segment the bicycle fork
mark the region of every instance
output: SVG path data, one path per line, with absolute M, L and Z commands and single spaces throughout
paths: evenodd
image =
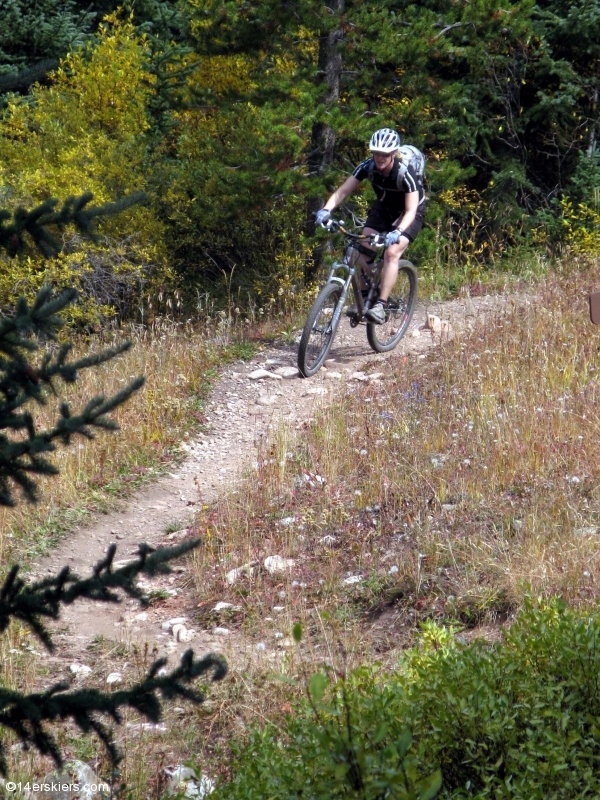
M 354 287 L 357 283 L 355 276 L 355 268 L 342 263 L 334 263 L 331 268 L 327 283 L 337 283 L 341 288 L 341 294 L 333 313 L 330 325 L 332 331 L 336 331 L 337 327 L 339 323 L 348 292 L 351 282 Z M 338 269 L 343 269 L 347 271 L 347 277 L 344 279 L 334 274 Z

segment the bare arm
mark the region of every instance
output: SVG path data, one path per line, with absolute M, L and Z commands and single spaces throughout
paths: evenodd
M 325 209 L 331 211 L 340 204 L 343 200 L 360 186 L 360 181 L 350 175 L 346 180 L 330 197 L 324 206 Z
M 417 191 L 405 194 L 405 212 L 397 227 L 404 230 L 410 226 L 415 220 L 419 202 L 419 192 Z

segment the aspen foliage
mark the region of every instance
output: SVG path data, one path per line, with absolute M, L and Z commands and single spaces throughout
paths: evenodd
M 90 190 L 99 204 L 148 188 L 149 163 L 147 135 L 151 124 L 146 111 L 153 81 L 145 68 L 146 36 L 137 35 L 131 23 L 112 15 L 98 31 L 96 42 L 68 55 L 61 61 L 49 87 L 35 86 L 29 97 L 12 97 L 0 121 L 0 204 L 11 211 L 20 206 L 31 207 L 53 196 L 78 195 Z M 83 290 L 82 298 L 71 314 L 89 324 L 116 312 L 125 285 L 152 287 L 153 282 L 163 282 L 170 277 L 163 224 L 148 207 L 137 206 L 112 219 L 104 219 L 99 223 L 100 244 L 81 241 L 64 231 L 64 252 L 49 260 L 32 251 L 24 259 L 2 256 L 0 274 L 0 307 L 10 306 L 21 293 L 31 298 L 45 282 L 58 288 L 75 286 Z M 102 288 L 92 281 L 93 273 L 102 273 Z M 116 258 L 105 258 L 111 250 Z

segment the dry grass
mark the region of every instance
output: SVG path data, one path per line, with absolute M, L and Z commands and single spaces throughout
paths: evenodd
M 398 649 L 413 643 L 421 622 L 430 619 L 463 627 L 463 635 L 494 635 L 519 607 L 525 594 L 561 596 L 576 607 L 596 603 L 600 573 L 600 546 L 597 394 L 599 364 L 596 330 L 589 324 L 585 300 L 587 276 L 558 276 L 536 287 L 536 297 L 525 303 L 518 297 L 494 318 L 432 351 L 426 358 L 394 358 L 394 377 L 374 386 L 346 384 L 335 403 L 297 433 L 283 427 L 270 439 L 248 479 L 198 516 L 197 529 L 205 545 L 194 554 L 194 577 L 198 601 L 196 623 L 205 629 L 223 625 L 238 632 L 236 647 L 229 653 L 230 675 L 222 685 L 211 687 L 207 704 L 186 712 L 185 722 L 162 743 L 149 743 L 146 758 L 157 764 L 174 752 L 188 756 L 214 776 L 227 772 L 230 740 L 243 738 L 249 725 L 279 719 L 290 710 L 290 697 L 302 693 L 306 675 L 325 662 L 340 670 L 374 660 L 393 661 Z M 296 560 L 291 571 L 271 575 L 260 565 L 271 554 Z M 139 796 L 159 796 L 159 786 L 142 770 L 136 783 Z M 229 585 L 227 571 L 251 563 L 258 567 Z M 295 647 L 289 635 L 295 622 L 302 621 L 303 642 Z M 216 601 L 228 601 L 237 608 L 222 615 L 213 611 Z M 131 764 L 141 764 L 132 748 L 127 754 Z
M 396 358 L 394 378 L 373 386 L 347 384 L 332 407 L 321 412 L 297 437 L 283 430 L 274 438 L 247 484 L 205 511 L 197 526 L 207 545 L 197 557 L 196 577 L 202 625 L 217 623 L 210 610 L 219 599 L 241 606 L 227 623 L 244 631 L 253 643 L 266 645 L 265 659 L 281 664 L 281 634 L 288 638 L 293 622 L 302 620 L 308 641 L 300 650 L 309 660 L 348 664 L 383 657 L 412 641 L 420 621 L 430 618 L 488 632 L 511 617 L 527 594 L 562 597 L 576 607 L 595 603 L 600 593 L 600 465 L 597 452 L 600 431 L 597 401 L 600 395 L 597 332 L 589 323 L 585 296 L 590 287 L 589 275 L 558 275 L 536 287 L 536 297 L 526 302 L 516 297 L 500 315 L 442 345 L 425 358 Z M 289 574 L 270 575 L 261 568 L 230 586 L 224 577 L 228 570 L 276 554 L 297 561 Z
M 27 559 L 28 553 L 45 548 L 50 540 L 92 512 L 100 510 L 141 482 L 164 469 L 175 456 L 175 446 L 202 424 L 203 401 L 215 376 L 218 362 L 237 355 L 241 345 L 233 339 L 235 332 L 223 325 L 220 336 L 216 325 L 195 326 L 163 320 L 148 328 L 120 330 L 76 343 L 75 355 L 105 348 L 128 337 L 134 343 L 130 351 L 100 367 L 84 371 L 75 385 L 64 387 L 63 395 L 75 409 L 82 407 L 91 397 L 101 394 L 108 396 L 120 390 L 134 377 L 144 374 L 146 385 L 112 415 L 120 427 L 119 433 L 100 433 L 92 443 L 80 437 L 70 448 L 57 450 L 53 460 L 60 470 L 60 477 L 40 480 L 40 501 L 35 507 L 21 502 L 14 509 L 0 509 L 0 558 L 3 564 L 10 559 Z M 49 406 L 33 410 L 40 427 L 51 425 L 59 402 L 50 398 Z

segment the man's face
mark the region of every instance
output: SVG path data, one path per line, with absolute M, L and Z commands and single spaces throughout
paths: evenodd
M 383 172 L 387 170 L 392 165 L 394 157 L 394 153 L 383 153 L 375 151 L 372 151 L 372 156 L 374 160 L 376 167 L 378 171 Z

